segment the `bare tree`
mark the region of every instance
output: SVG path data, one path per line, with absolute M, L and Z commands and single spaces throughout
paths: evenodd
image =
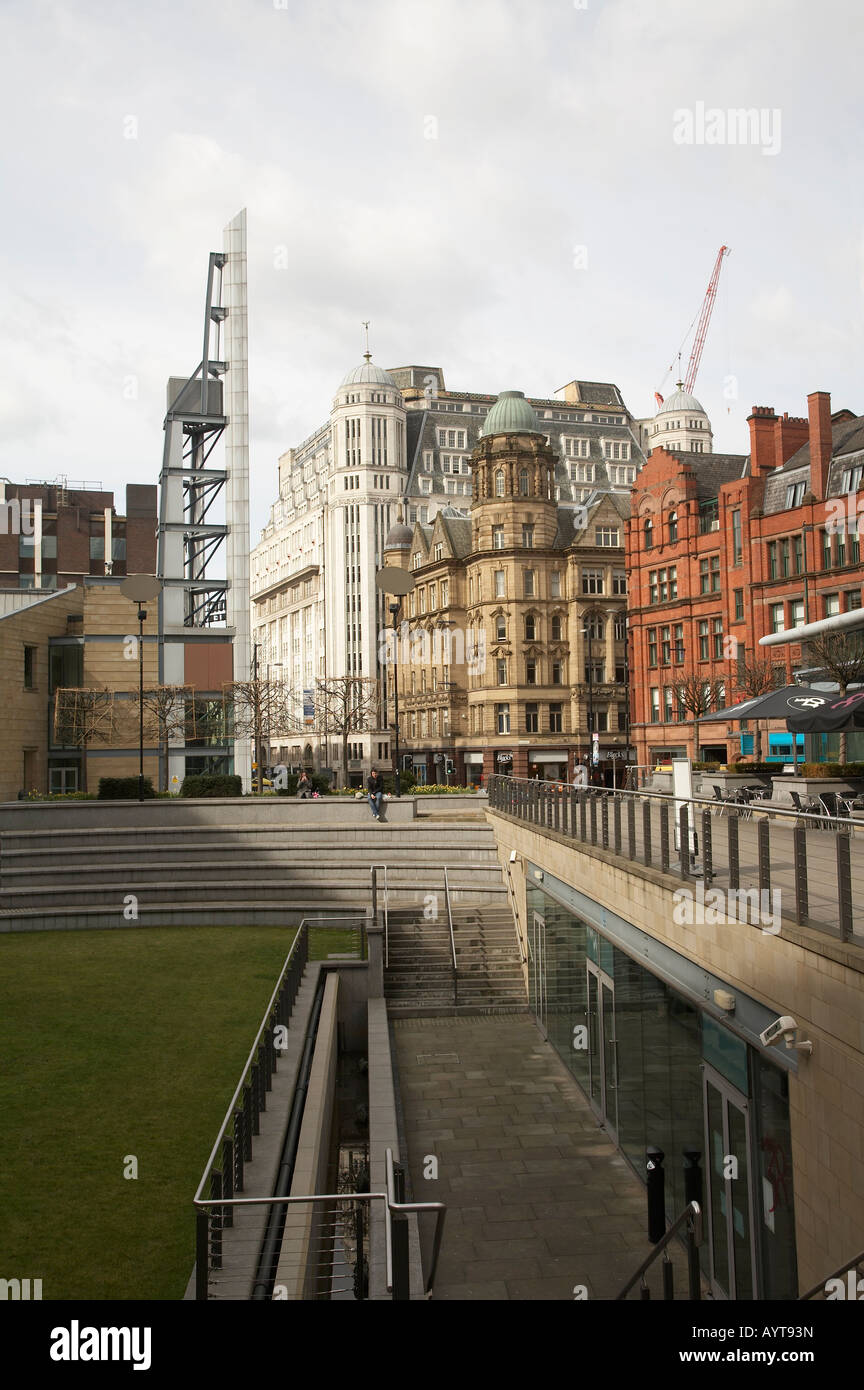
M 92 743 L 110 743 L 116 728 L 114 692 L 105 688 L 73 688 L 57 688 L 54 698 L 54 738 L 58 744 L 80 748 L 82 755 L 82 791 L 87 792 L 87 752 Z
M 351 734 L 360 733 L 379 725 L 379 693 L 377 681 L 371 678 L 342 676 L 316 680 L 315 695 L 315 710 L 316 722 L 321 732 L 339 735 L 342 742 L 343 786 L 348 784 L 348 741 Z
M 262 743 L 265 732 L 268 738 L 272 729 L 283 732 L 296 728 L 298 722 L 296 694 L 291 687 L 282 681 L 259 677 L 244 681 L 229 683 L 222 686 L 226 728 L 232 736 L 248 737 L 252 739 L 255 752 L 253 760 L 257 767 L 256 782 L 258 793 L 263 790 Z
M 196 737 L 196 710 L 193 687 L 178 685 L 163 685 L 143 689 L 144 733 L 149 741 L 158 741 L 162 774 L 161 790 L 168 790 L 168 752 L 170 743 L 178 739 L 185 741 Z M 136 690 L 132 699 L 136 721 L 139 716 L 139 695 Z
M 785 669 L 772 663 L 770 657 L 748 656 L 744 646 L 739 646 L 739 653 L 736 664 L 735 690 L 746 697 L 755 698 L 769 693 L 785 684 Z M 761 762 L 761 730 L 759 720 L 754 718 L 755 737 L 754 742 L 754 756 L 756 762 Z
M 673 688 L 679 706 L 694 717 L 694 762 L 699 756 L 699 719 L 714 709 L 720 708 L 718 702 L 723 684 L 722 680 L 712 677 L 706 679 L 704 672 L 694 669 L 689 669 L 677 673 L 673 683 Z
M 860 630 L 844 633 L 828 633 L 807 643 L 807 659 L 820 667 L 828 677 L 836 681 L 840 689 L 841 698 L 847 694 L 848 685 L 864 683 L 864 634 Z M 846 730 L 840 730 L 840 763 L 845 763 L 847 756 Z

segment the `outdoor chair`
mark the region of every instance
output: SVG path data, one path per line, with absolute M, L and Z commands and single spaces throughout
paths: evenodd
M 832 792 L 820 794 L 819 799 L 826 815 L 832 819 L 848 818 L 850 814 L 850 806 L 847 800 Z
M 723 815 L 726 809 L 727 799 L 718 785 L 713 784 L 713 801 L 711 809 L 719 809 L 719 813 Z

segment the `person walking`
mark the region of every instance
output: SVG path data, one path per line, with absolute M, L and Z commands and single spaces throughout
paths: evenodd
M 368 796 L 374 819 L 380 820 L 381 809 L 384 792 L 383 780 L 377 770 L 373 767 L 367 783 Z

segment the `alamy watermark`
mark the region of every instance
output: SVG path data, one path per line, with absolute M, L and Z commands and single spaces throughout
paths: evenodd
M 0 502 L 0 535 L 20 535 L 33 536 L 35 532 L 35 512 L 33 500 L 29 498 L 19 499 L 15 498 Z
M 781 889 L 718 889 L 707 888 L 699 882 L 693 890 L 682 888 L 673 892 L 673 921 L 680 925 L 724 925 L 732 922 L 760 926 L 763 934 L 778 935 L 781 929 Z
M 677 108 L 673 114 L 673 141 L 680 145 L 747 145 L 761 148 L 761 154 L 772 156 L 779 154 L 781 146 L 781 112 L 779 108 L 734 108 L 726 109 L 710 107 L 700 100 L 693 108 Z
M 399 629 L 383 628 L 379 631 L 378 648 L 378 662 L 383 665 L 429 664 L 467 666 L 469 674 L 483 675 L 486 667 L 486 633 L 482 628 L 466 632 L 457 627 L 428 630 L 422 627 L 411 628 L 407 621 L 403 621 Z

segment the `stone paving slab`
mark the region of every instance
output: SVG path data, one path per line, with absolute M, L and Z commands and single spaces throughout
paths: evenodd
M 392 1021 L 402 1103 L 411 1190 L 415 1201 L 445 1201 L 447 1216 L 433 1298 L 444 1301 L 511 1300 L 573 1300 L 575 1286 L 584 1285 L 590 1299 L 613 1299 L 648 1251 L 645 1189 L 598 1123 L 579 1087 L 529 1015 L 440 1018 L 405 1018 Z M 670 1248 L 678 1296 L 686 1291 L 686 1256 L 675 1241 Z M 461 1062 L 442 1071 L 432 1054 L 456 1052 Z M 659 1260 L 648 1276 L 653 1298 L 661 1297 Z M 430 1155 L 438 1159 L 438 1179 L 423 1178 Z M 424 1255 L 428 1267 L 432 1223 L 423 1233 Z M 433 1065 L 436 1079 L 433 1098 L 428 1083 Z

